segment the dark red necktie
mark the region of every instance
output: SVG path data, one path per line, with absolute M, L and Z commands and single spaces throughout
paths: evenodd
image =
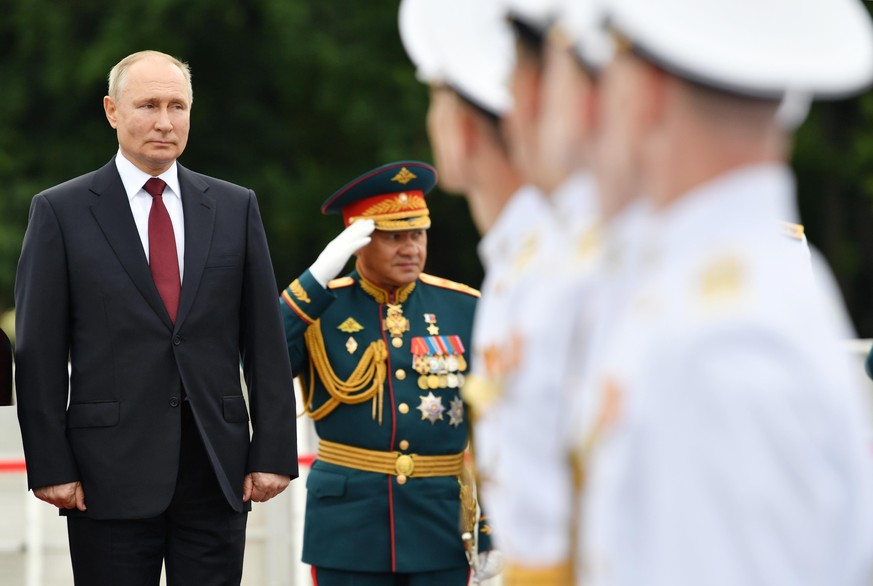
M 150 270 L 159 293 L 174 324 L 176 319 L 181 289 L 180 273 L 174 231 L 168 212 L 163 201 L 162 196 L 166 183 L 158 178 L 150 178 L 143 187 L 153 198 L 148 220 L 149 256 Z

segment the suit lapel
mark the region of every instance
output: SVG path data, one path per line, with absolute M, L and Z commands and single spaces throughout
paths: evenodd
M 198 289 L 210 247 L 213 233 L 216 201 L 205 193 L 209 187 L 205 180 L 178 164 L 178 174 L 182 196 L 185 231 L 184 273 L 179 307 L 176 323 L 177 329 L 183 322 L 191 308 Z
M 155 286 L 124 188 L 113 159 L 96 173 L 90 190 L 98 196 L 90 208 L 92 213 L 122 266 L 144 298 L 171 330 L 172 324 L 166 309 Z

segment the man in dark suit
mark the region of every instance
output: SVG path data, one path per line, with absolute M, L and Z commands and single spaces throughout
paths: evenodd
M 16 279 L 16 386 L 29 486 L 37 497 L 58 507 L 67 518 L 75 583 L 89 586 L 158 584 L 163 560 L 170 585 L 240 584 L 246 520 L 252 501 L 264 502 L 282 491 L 297 474 L 294 398 L 269 252 L 255 196 L 250 190 L 187 170 L 176 162 L 186 146 L 193 96 L 188 66 L 169 55 L 150 51 L 129 55 L 111 70 L 104 111 L 117 133 L 120 151 L 105 167 L 36 195 L 33 201 Z M 240 359 L 246 375 L 252 431 L 239 377 Z

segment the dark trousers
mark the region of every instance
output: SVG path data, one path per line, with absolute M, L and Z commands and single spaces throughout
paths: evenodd
M 182 408 L 182 435 L 179 472 L 172 502 L 164 513 L 154 518 L 126 520 L 96 520 L 83 516 L 68 516 L 68 531 L 75 585 L 80 586 L 158 586 L 163 562 L 166 566 L 167 586 L 238 586 L 241 582 L 247 513 L 238 513 L 231 509 L 221 491 L 199 434 L 188 402 L 184 400 Z
M 409 574 L 393 573 L 376 573 L 354 572 L 312 567 L 313 586 L 465 586 L 469 583 L 470 571 L 469 567 L 433 572 L 426 572 Z

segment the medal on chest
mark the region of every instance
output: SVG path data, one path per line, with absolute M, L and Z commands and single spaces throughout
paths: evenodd
M 408 319 L 403 316 L 401 304 L 387 304 L 387 313 L 384 322 L 384 330 L 390 334 L 392 347 L 399 348 L 403 345 L 402 334 L 410 330 L 410 324 Z
M 422 390 L 444 388 L 461 388 L 464 383 L 464 372 L 467 368 L 467 363 L 464 356 L 464 346 L 459 336 L 455 335 L 446 335 L 442 336 L 423 336 L 411 338 L 410 346 L 413 357 L 413 369 L 419 374 L 418 385 Z

